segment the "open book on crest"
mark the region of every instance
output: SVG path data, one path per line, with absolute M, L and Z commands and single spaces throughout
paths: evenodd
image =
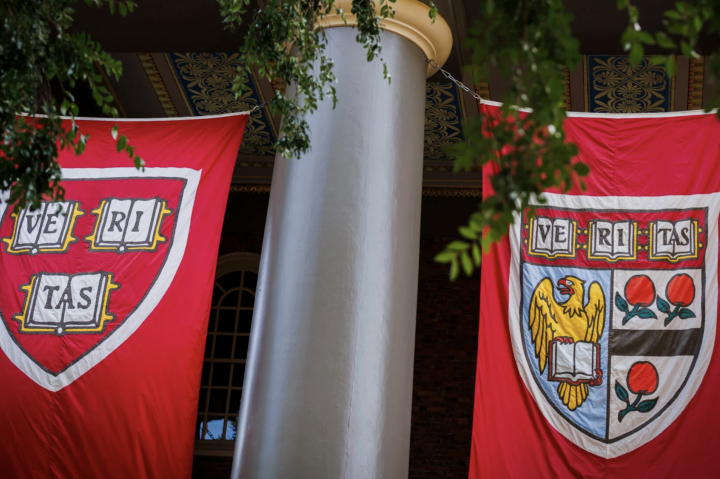
M 74 332 L 90 333 L 103 331 L 106 322 L 114 320 L 114 316 L 107 311 L 111 292 L 120 286 L 113 282 L 113 274 L 104 272 L 69 274 L 41 272 L 32 276 L 29 283 L 21 287 L 26 294 L 22 313 L 15 315 L 14 319 L 19 322 L 21 331 L 26 333 L 39 332 L 53 332 L 59 335 Z
M 597 379 L 597 370 L 600 369 L 600 347 L 597 343 L 582 341 L 571 343 L 563 343 L 556 339 L 550 342 L 549 367 L 548 379 L 551 381 L 559 381 L 573 383 L 589 382 Z
M 35 210 L 27 208 L 11 215 L 15 220 L 12 237 L 3 239 L 7 246 L 5 251 L 15 254 L 61 253 L 67 251 L 69 245 L 78 240 L 72 235 L 77 217 L 84 215 L 77 201 L 64 201 L 60 202 L 41 202 L 40 207 Z
M 135 198 L 108 198 L 101 201 L 100 206 L 91 212 L 98 217 L 92 234 L 84 239 L 90 242 L 90 251 L 112 251 L 121 253 L 128 251 L 154 251 L 160 242 L 165 242 L 166 238 L 161 235 L 161 228 L 164 217 L 173 212 L 167 206 L 167 201 L 160 198 L 141 199 Z

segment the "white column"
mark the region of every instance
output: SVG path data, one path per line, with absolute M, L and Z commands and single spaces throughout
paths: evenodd
M 355 40 L 356 30 L 348 27 L 327 28 L 328 54 L 334 59 L 339 103 L 334 111 L 330 101 L 322 102 L 310 119 L 312 151 L 299 160 L 276 159 L 262 255 L 232 475 L 235 479 L 273 479 L 404 478 L 408 473 L 412 383 L 418 274 L 426 64 L 427 56 L 442 63 L 449 53 L 452 36 L 442 18 L 431 26 L 427 7 L 415 0 L 399 0 L 393 5 L 398 12 L 382 34 L 382 53 L 393 79 L 389 86 L 378 61 L 367 63 L 365 50 Z

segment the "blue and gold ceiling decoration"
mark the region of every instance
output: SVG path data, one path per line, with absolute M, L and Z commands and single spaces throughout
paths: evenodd
M 584 58 L 585 96 L 586 111 L 598 113 L 646 113 L 669 112 L 674 110 L 674 78 L 668 78 L 664 66 L 653 64 L 650 57 L 643 57 L 639 64 L 632 66 L 628 56 L 611 56 L 589 55 Z
M 705 64 L 704 57 L 689 60 L 688 110 L 698 110 L 703 108 L 704 78 L 704 70 Z
M 167 53 L 167 59 L 188 108 L 194 116 L 214 115 L 245 111 L 263 103 L 262 91 L 254 74 L 247 77 L 247 89 L 243 89 L 242 93 L 237 99 L 231 88 L 233 79 L 237 74 L 238 67 L 244 67 L 240 54 L 214 53 Z M 277 135 L 274 124 L 267 108 L 262 108 L 250 115 L 238 156 L 265 157 L 274 158 Z
M 166 58 L 187 107 L 193 116 L 214 115 L 248 110 L 265 102 L 258 80 L 254 75 L 250 75 L 246 84 L 249 88 L 237 100 L 231 88 L 238 67 L 244 64 L 239 53 L 167 53 Z M 424 161 L 452 161 L 445 152 L 446 147 L 463 140 L 462 119 L 466 116 L 461 91 L 453 83 L 426 83 Z M 248 123 L 238 155 L 239 159 L 243 157 L 261 157 L 274 158 L 277 133 L 269 111 L 266 106 L 252 114 Z
M 447 147 L 455 143 L 463 141 L 462 119 L 466 117 L 461 91 L 454 83 L 435 83 L 427 82 L 426 87 L 425 116 L 424 161 L 453 161 L 445 152 Z

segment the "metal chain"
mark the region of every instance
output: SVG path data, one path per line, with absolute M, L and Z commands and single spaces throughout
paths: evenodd
M 482 97 L 473 90 L 470 89 L 461 82 L 455 78 L 447 71 L 441 68 L 437 62 L 432 59 L 428 59 L 427 62 L 430 66 L 438 70 L 448 79 L 454 83 L 459 87 L 474 97 L 477 101 L 483 101 Z
M 257 110 L 259 110 L 261 109 L 269 103 L 269 101 L 264 102 L 253 107 L 250 111 L 251 113 Z

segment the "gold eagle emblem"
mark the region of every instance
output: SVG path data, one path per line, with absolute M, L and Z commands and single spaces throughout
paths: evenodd
M 529 325 L 541 375 L 547 366 L 549 343 L 556 339 L 564 343 L 583 341 L 597 344 L 603 333 L 605 314 L 605 297 L 599 282 L 594 282 L 589 286 L 588 303 L 584 305 L 585 289 L 583 280 L 572 276 L 566 276 L 557 282 L 559 293 L 569 297 L 565 302 L 557 303 L 554 297 L 554 287 L 550 278 L 545 278 L 537 285 L 531 299 L 529 309 Z M 588 385 L 599 385 L 602 381 L 602 370 L 597 370 L 598 378 L 593 381 L 576 384 L 561 381 L 558 387 L 558 394 L 563 403 L 572 411 L 579 407 L 588 397 Z

